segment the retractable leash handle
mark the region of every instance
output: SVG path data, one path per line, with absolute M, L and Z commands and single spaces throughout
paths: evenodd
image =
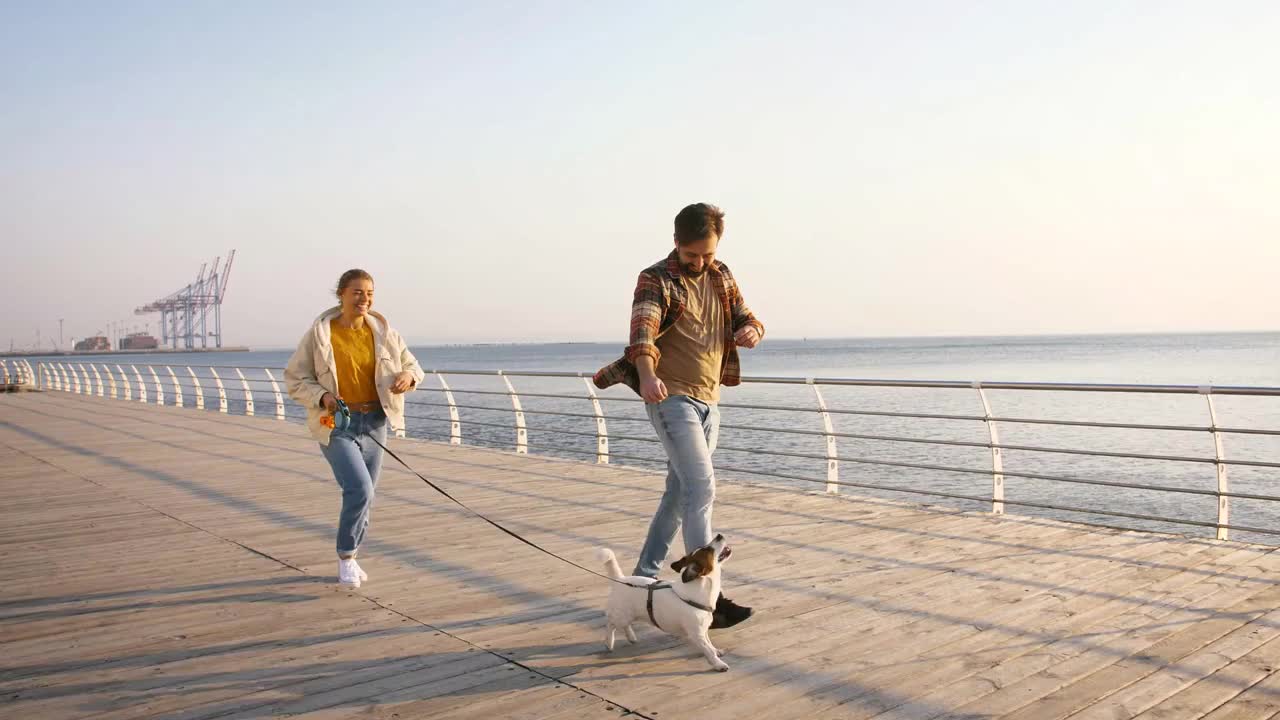
M 344 401 L 340 399 L 336 399 L 337 408 L 334 414 L 334 430 L 339 431 L 345 431 L 351 426 L 351 413 Z

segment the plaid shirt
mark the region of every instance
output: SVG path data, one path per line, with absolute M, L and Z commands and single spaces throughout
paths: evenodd
M 656 340 L 673 326 L 686 310 L 687 294 L 681 279 L 682 271 L 677 252 L 673 250 L 669 256 L 642 271 L 635 287 L 630 326 L 630 342 L 623 357 L 598 371 L 593 378 L 594 385 L 602 389 L 623 382 L 639 394 L 639 375 L 633 360 L 642 355 L 652 356 L 656 365 L 661 356 Z M 763 338 L 764 327 L 747 306 L 729 268 L 717 259 L 708 270 L 721 303 L 726 321 L 720 383 L 726 386 L 740 385 L 740 362 L 734 338 L 735 333 L 745 325 L 754 325 Z

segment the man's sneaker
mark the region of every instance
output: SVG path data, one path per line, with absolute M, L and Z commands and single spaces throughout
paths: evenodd
M 738 605 L 721 594 L 718 598 L 713 613 L 711 628 L 718 629 L 731 627 L 749 618 L 754 614 L 752 608 Z
M 339 559 L 338 572 L 338 583 L 344 587 L 353 588 L 359 588 L 362 581 L 362 573 L 358 565 L 354 559 L 346 558 L 348 559 Z
M 359 566 L 357 560 L 353 557 L 351 561 L 354 566 L 356 571 L 359 576 L 360 580 L 363 582 L 368 580 L 368 576 L 366 572 Z

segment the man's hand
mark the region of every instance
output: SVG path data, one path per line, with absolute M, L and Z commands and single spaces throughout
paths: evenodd
M 390 387 L 390 392 L 397 394 L 401 394 L 406 392 L 414 386 L 414 378 L 411 372 L 403 371 L 396 375 L 394 380 Z
M 649 375 L 641 378 L 640 383 L 640 389 L 642 397 L 646 403 L 660 403 L 668 397 L 668 392 L 663 381 L 655 375 Z
M 660 403 L 668 397 L 668 391 L 664 384 L 656 375 L 656 360 L 650 355 L 641 355 L 635 359 L 635 363 L 639 377 L 639 386 L 642 399 L 647 403 Z
M 739 329 L 735 334 L 735 344 L 749 349 L 755 347 L 759 342 L 761 338 L 760 334 L 757 328 L 753 325 L 748 324 Z
M 337 403 L 339 398 L 330 393 L 326 392 L 321 399 L 321 405 L 331 414 L 336 414 L 337 410 Z

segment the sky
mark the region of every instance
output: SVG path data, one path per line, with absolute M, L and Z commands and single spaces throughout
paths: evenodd
M 824 337 L 1280 330 L 1280 2 L 1221 2 L 566 2 L 0 2 L 0 301 L 0 343 L 23 348 L 57 335 L 60 317 L 67 342 L 119 323 L 159 326 L 132 311 L 193 281 L 202 264 L 237 249 L 223 311 L 225 344 L 290 347 L 325 307 L 341 271 L 358 266 L 374 274 L 378 308 L 412 342 L 625 341 L 636 273 L 669 252 L 674 213 L 689 202 L 715 202 L 728 214 L 719 253 L 773 337 Z

